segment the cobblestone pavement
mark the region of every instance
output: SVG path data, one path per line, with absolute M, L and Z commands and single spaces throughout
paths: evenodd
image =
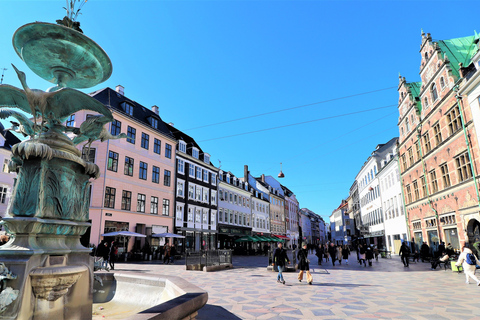
M 316 266 L 317 258 L 313 255 L 308 258 L 312 261 L 314 284 L 309 286 L 305 281 L 299 282 L 296 273 L 283 273 L 287 284 L 283 285 L 276 282 L 276 274 L 266 270 L 267 258 L 260 256 L 247 256 L 233 257 L 234 269 L 207 273 L 199 271 L 186 271 L 181 260 L 172 265 L 164 265 L 157 262 L 123 263 L 116 264 L 116 270 L 180 276 L 207 291 L 209 295 L 207 305 L 199 311 L 198 319 L 351 319 L 480 319 L 480 288 L 473 283 L 466 285 L 464 274 L 453 273 L 450 269 L 438 269 L 431 272 L 429 263 L 410 264 L 410 268 L 404 268 L 398 256 L 373 262 L 373 267 L 363 267 L 358 264 L 353 252 L 349 265 L 344 264 L 333 267 L 330 263 L 323 262 L 323 266 Z

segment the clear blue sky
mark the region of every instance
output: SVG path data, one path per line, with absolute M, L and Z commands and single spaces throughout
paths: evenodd
M 398 135 L 398 112 L 395 106 L 370 112 L 217 140 L 208 140 L 221 137 L 397 104 L 398 94 L 396 90 L 399 72 L 409 81 L 419 81 L 421 28 L 435 39 L 447 39 L 471 35 L 480 28 L 480 24 L 467 13 L 478 8 L 478 2 L 458 1 L 166 1 L 119 1 L 91 0 L 86 3 L 78 20 L 85 34 L 102 46 L 113 62 L 113 73 L 110 79 L 87 92 L 120 84 L 125 87 L 125 95 L 146 107 L 159 105 L 161 117 L 195 138 L 216 166 L 221 159 L 222 169 L 243 176 L 243 165 L 248 164 L 253 175 L 277 175 L 282 161 L 285 178 L 280 181 L 296 193 L 302 207 L 306 207 L 326 218 L 347 195 L 357 173 L 377 144 L 385 142 Z M 6 67 L 4 83 L 21 86 L 10 63 L 25 71 L 30 87 L 44 89 L 52 86 L 32 73 L 15 53 L 11 44 L 12 35 L 19 26 L 36 21 L 53 22 L 64 17 L 65 1 L 16 1 L 0 0 L 0 68 Z M 196 127 L 391 87 L 395 88 L 379 92 L 239 121 L 192 130 Z

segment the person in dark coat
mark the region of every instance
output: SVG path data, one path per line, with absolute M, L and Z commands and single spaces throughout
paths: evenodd
M 344 260 L 346 261 L 346 265 L 348 265 L 348 260 L 350 252 L 350 250 L 348 246 L 349 245 L 344 245 L 344 247 L 342 251 L 343 259 Z
M 118 252 L 118 247 L 115 243 L 115 241 L 112 241 L 111 244 L 109 252 L 109 256 L 108 260 L 111 270 L 114 270 L 114 266 Z
M 424 262 L 424 260 L 427 260 L 430 256 L 430 249 L 426 242 L 423 242 L 423 243 L 420 250 L 420 254 L 422 262 Z
M 290 262 L 285 249 L 283 249 L 283 246 L 281 242 L 279 242 L 277 247 L 274 252 L 272 265 L 277 266 L 278 270 L 277 282 L 285 284 L 285 281 L 283 277 L 283 272 L 287 263 L 289 264 Z
M 336 248 L 334 244 L 332 243 L 330 243 L 330 245 L 328 249 L 328 252 L 330 257 L 332 261 L 332 265 L 335 266 L 336 256 Z
M 366 259 L 368 262 L 369 266 L 372 266 L 372 262 L 374 257 L 374 253 L 372 248 L 371 246 L 367 246 L 366 249 Z
M 313 280 L 313 278 L 309 270 L 309 265 L 308 254 L 307 243 L 303 243 L 302 245 L 302 249 L 299 250 L 297 255 L 299 272 L 298 277 L 300 283 L 303 279 L 303 274 L 305 270 L 308 284 L 312 286 Z
M 410 250 L 406 242 L 403 242 L 401 248 L 400 246 L 399 254 L 404 265 L 404 267 L 409 267 L 409 260 Z
M 316 247 L 316 252 L 315 254 L 318 258 L 318 265 L 322 265 L 322 262 L 324 254 L 324 249 L 322 244 L 319 244 L 317 248 Z

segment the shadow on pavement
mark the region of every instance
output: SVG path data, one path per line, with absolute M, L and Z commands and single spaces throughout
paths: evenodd
M 335 287 L 366 287 L 375 286 L 377 285 L 361 284 L 350 284 L 332 283 L 313 283 L 312 286 L 316 286 Z
M 213 319 L 232 320 L 238 320 L 242 319 L 238 317 L 222 307 L 208 304 L 207 303 L 204 307 L 199 310 L 198 311 L 198 316 L 195 318 L 198 320 L 209 320 Z
M 132 269 L 117 268 L 111 271 L 114 271 L 112 272 L 119 271 L 126 271 L 133 272 L 144 273 L 148 272 L 146 270 Z

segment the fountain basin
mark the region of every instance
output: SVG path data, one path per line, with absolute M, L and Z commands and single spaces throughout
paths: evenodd
M 166 319 L 170 320 L 177 319 L 194 319 L 198 310 L 204 306 L 208 299 L 208 293 L 198 287 L 179 277 L 116 272 L 112 273 L 100 272 L 95 274 L 95 279 L 93 289 L 93 320 L 102 319 L 157 320 Z

